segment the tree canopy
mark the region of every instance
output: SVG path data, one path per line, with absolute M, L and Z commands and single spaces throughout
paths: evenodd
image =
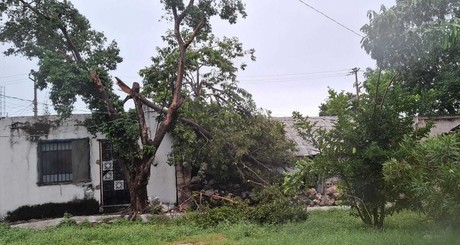
M 272 120 L 262 111 L 256 108 L 255 104 L 250 94 L 238 86 L 236 72 L 246 67 L 245 59 L 255 60 L 254 50 L 245 50 L 237 37 L 225 37 L 221 39 L 205 32 L 200 34 L 189 48 L 186 57 L 187 62 L 184 71 L 184 85 L 181 91 L 185 99 L 182 107 L 178 111 L 178 117 L 191 119 L 206 129 L 210 134 L 203 134 L 183 124 L 175 124 L 171 132 L 174 138 L 174 145 L 170 161 L 179 166 L 184 165 L 194 169 L 193 175 L 199 175 L 202 179 L 211 178 L 222 188 L 231 181 L 237 184 L 255 183 L 261 185 L 267 185 L 271 184 L 272 177 L 280 174 L 279 167 L 288 164 L 291 158 L 289 151 L 292 145 L 286 140 L 283 127 L 280 123 Z M 172 81 L 175 75 L 175 63 L 178 52 L 178 46 L 172 33 L 168 32 L 163 38 L 167 46 L 157 49 L 157 56 L 152 58 L 154 64 L 140 71 L 145 80 L 144 93 L 164 105 L 168 104 L 171 99 L 170 91 L 173 87 Z
M 458 62 L 459 57 L 460 33 L 460 2 L 455 0 L 399 0 L 394 7 L 387 8 L 383 6 L 378 13 L 374 11 L 368 12 L 369 22 L 360 29 L 366 34 L 362 41 L 362 47 L 377 61 L 377 65 L 383 69 L 391 69 L 398 72 L 400 82 L 404 90 L 408 91 L 413 95 L 417 95 L 420 105 L 416 112 L 427 115 L 434 114 L 457 114 L 460 108 L 460 91 L 458 86 L 460 70 Z
M 168 72 L 169 76 L 167 80 L 153 79 L 153 81 L 168 82 L 169 90 L 160 98 L 154 93 L 153 102 L 146 99 L 141 93 L 139 83 L 134 83 L 132 87 L 127 86 L 121 79 L 117 78 L 117 84 L 135 101 L 135 109 L 128 112 L 124 111 L 121 100 L 113 93 L 112 82 L 108 72 L 116 69 L 116 65 L 122 60 L 115 42 L 108 43 L 103 34 L 91 29 L 90 23 L 69 1 L 45 0 L 0 0 L 0 8 L 2 12 L 0 26 L 0 42 L 9 43 L 13 46 L 4 53 L 8 55 L 21 55 L 30 59 L 34 58 L 38 59 L 39 70 L 35 74 L 38 80 L 39 88 L 51 87 L 50 97 L 57 112 L 64 117 L 69 116 L 73 108 L 73 104 L 79 95 L 93 112 L 93 122 L 89 128 L 103 133 L 111 140 L 125 165 L 127 170 L 133 217 L 144 211 L 147 204 L 146 186 L 150 175 L 150 166 L 156 152 L 164 137 L 178 119 L 178 111 L 187 99 L 184 93 L 188 51 L 194 41 L 211 35 L 212 27 L 210 19 L 215 15 L 233 24 L 241 17 L 245 17 L 244 4 L 241 0 L 190 1 L 161 0 L 166 12 L 165 19 L 173 25 L 167 36 L 169 42 L 176 43 L 175 54 L 168 57 L 174 60 L 167 62 L 171 66 Z M 149 135 L 145 121 L 143 105 L 150 107 L 160 113 L 164 114 L 154 135 Z M 192 121 L 180 120 L 204 132 L 208 132 Z M 236 71 L 228 66 L 230 72 Z

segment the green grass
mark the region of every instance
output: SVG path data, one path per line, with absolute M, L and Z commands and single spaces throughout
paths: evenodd
M 312 212 L 308 221 L 300 223 L 292 223 L 284 225 L 262 226 L 249 223 L 233 224 L 222 224 L 215 228 L 209 229 L 202 229 L 183 222 L 168 224 L 160 222 L 147 224 L 133 223 L 122 221 L 115 224 L 108 224 L 69 226 L 65 226 L 38 231 L 12 228 L 0 224 L 0 244 L 151 244 L 181 244 L 185 243 L 202 244 L 326 244 L 460 244 L 460 231 L 439 226 L 414 213 L 404 212 L 387 218 L 384 230 L 377 230 L 366 227 L 357 219 L 348 215 L 347 211 L 340 210 Z

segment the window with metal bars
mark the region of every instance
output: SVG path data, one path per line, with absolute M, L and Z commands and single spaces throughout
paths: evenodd
M 89 169 L 89 138 L 83 139 L 64 140 L 50 141 L 40 141 L 38 144 L 38 183 L 44 185 L 77 182 L 88 181 L 90 180 Z

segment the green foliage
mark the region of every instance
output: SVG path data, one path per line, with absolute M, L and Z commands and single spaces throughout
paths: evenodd
M 395 195 L 395 209 L 408 208 L 425 212 L 431 217 L 437 220 L 446 221 L 456 225 L 460 225 L 460 135 L 458 134 L 439 136 L 425 140 L 419 144 L 410 139 L 406 139 L 402 145 L 399 154 L 392 159 L 386 162 L 384 166 L 385 179 L 391 187 Z
M 250 222 L 258 224 L 282 224 L 292 222 L 298 222 L 305 221 L 308 217 L 308 213 L 304 204 L 295 202 L 292 197 L 283 193 L 279 187 L 272 186 L 272 187 L 262 189 L 257 195 L 250 206 L 230 206 L 226 205 L 214 208 L 210 208 L 210 206 L 205 207 L 187 215 L 185 219 L 192 221 L 197 225 L 204 228 L 215 227 L 224 224 L 235 224 L 245 222 Z
M 238 86 L 238 82 L 236 78 L 237 71 L 246 67 L 245 59 L 255 60 L 254 50 L 245 50 L 237 38 L 233 37 L 216 38 L 213 34 L 204 31 L 199 33 L 194 42 L 188 49 L 185 55 L 186 60 L 184 82 L 182 93 L 186 99 L 179 110 L 177 116 L 193 120 L 212 135 L 205 135 L 189 125 L 175 124 L 172 133 L 174 137 L 173 151 L 170 160 L 171 164 L 181 164 L 186 163 L 199 170 L 199 175 L 214 176 L 222 183 L 227 183 L 231 181 L 245 184 L 249 180 L 266 185 L 272 175 L 278 175 L 274 170 L 276 166 L 282 166 L 289 162 L 290 156 L 288 151 L 292 146 L 286 141 L 281 124 L 271 121 L 267 115 L 257 109 L 249 93 Z M 172 30 L 162 37 L 167 46 L 157 50 L 157 55 L 152 58 L 153 64 L 140 72 L 146 81 L 144 91 L 149 97 L 154 98 L 163 106 L 169 105 L 172 99 L 171 92 L 174 88 L 174 82 L 177 78 L 177 59 L 180 55 L 179 46 L 175 41 L 176 36 Z M 239 1 L 222 1 L 215 6 L 222 7 L 224 3 L 236 10 L 243 6 Z M 191 28 L 184 28 L 181 32 L 182 36 L 187 37 L 191 35 Z
M 368 70 L 367 79 L 364 85 L 365 91 L 359 96 L 359 102 L 350 100 L 344 92 L 338 93 L 330 91 L 331 96 L 326 102 L 327 111 L 338 117 L 333 129 L 318 129 L 304 117 L 298 113 L 294 113 L 294 117 L 297 121 L 296 125 L 299 135 L 307 141 L 312 143 L 321 153 L 314 158 L 314 163 L 301 165 L 299 170 L 286 179 L 285 185 L 294 185 L 291 189 L 295 189 L 295 185 L 303 178 L 307 178 L 313 171 L 317 171 L 327 177 L 339 176 L 343 182 L 344 194 L 351 199 L 358 216 L 368 225 L 382 227 L 385 214 L 385 206 L 387 199 L 387 190 L 383 177 L 382 164 L 391 158 L 399 148 L 400 144 L 404 137 L 420 138 L 420 132 L 415 132 L 411 126 L 412 118 L 405 112 L 412 108 L 411 101 L 401 96 L 401 90 L 393 82 L 394 77 L 391 72 L 379 72 Z
M 63 218 L 58 225 L 58 227 L 62 227 L 75 226 L 77 225 L 77 223 L 76 221 L 72 219 L 72 215 L 69 213 L 65 213 Z
M 223 184 L 236 183 L 244 184 L 249 180 L 266 186 L 280 175 L 278 169 L 288 166 L 292 157 L 289 150 L 294 146 L 286 140 L 284 126 L 280 123 L 271 119 L 262 113 L 255 111 L 250 115 L 242 115 L 232 108 L 219 106 L 215 103 L 204 104 L 191 102 L 184 105 L 181 115 L 191 118 L 211 132 L 213 137 L 209 139 L 182 125 L 177 125 L 174 129 L 174 146 L 171 160 L 177 163 L 186 162 L 190 163 L 194 168 L 199 169 L 198 175 L 210 177 L 214 176 L 218 182 Z
M 201 210 L 187 214 L 186 219 L 192 222 L 198 226 L 204 228 L 216 227 L 217 225 L 225 223 L 231 224 L 235 224 L 240 222 L 245 219 L 244 209 L 240 207 L 234 206 L 220 206 L 222 207 L 210 208 L 205 208 Z
M 369 11 L 369 23 L 363 26 L 361 30 L 367 35 L 362 41 L 363 48 L 376 60 L 379 67 L 396 70 L 401 78 L 400 82 L 403 89 L 413 95 L 419 96 L 425 105 L 417 108 L 417 112 L 427 115 L 432 114 L 456 114 L 460 108 L 458 78 L 460 68 L 458 62 L 460 56 L 459 47 L 460 42 L 459 33 L 460 3 L 456 0 L 403 0 L 396 2 L 395 6 L 388 8 L 382 7 L 379 12 Z
M 353 105 L 352 103 L 354 99 L 354 95 L 350 93 L 338 93 L 334 90 L 330 88 L 328 88 L 328 99 L 326 103 L 322 103 L 319 107 L 320 111 L 318 116 L 337 116 L 340 111 L 344 109 L 342 105 L 347 105 L 347 111 L 349 108 L 350 110 Z
M 116 42 L 108 43 L 103 34 L 92 29 L 88 20 L 68 1 L 46 1 L 36 0 L 27 2 L 23 1 L 1 0 L 0 6 L 3 10 L 2 21 L 0 25 L 0 42 L 13 44 L 10 48 L 5 51 L 5 55 L 22 55 L 30 59 L 34 58 L 38 59 L 39 70 L 31 73 L 37 78 L 37 83 L 40 90 L 50 86 L 50 97 L 57 112 L 66 117 L 70 115 L 73 108 L 73 104 L 79 95 L 87 103 L 90 109 L 100 109 L 99 99 L 88 72 L 92 70 L 97 70 L 103 73 L 107 71 L 116 69 L 117 64 L 122 61 Z M 112 87 L 111 81 L 102 75 L 102 80 L 110 92 Z M 114 99 L 116 95 L 110 94 Z
M 291 197 L 284 194 L 279 187 L 271 187 L 263 190 L 259 193 L 256 198 L 256 202 L 255 206 L 249 209 L 247 215 L 248 219 L 253 222 L 260 224 L 280 224 L 292 222 L 299 222 L 307 220 L 308 216 L 307 210 L 305 205 L 301 203 L 297 203 L 293 201 Z
M 173 22 L 173 31 L 168 31 L 163 40 L 169 44 L 163 49 L 158 49 L 159 56 L 153 59 L 153 66 L 140 72 L 146 79 L 146 94 L 153 98 L 155 103 L 169 108 L 168 120 L 160 125 L 161 129 L 155 135 L 155 140 L 142 138 L 143 146 L 139 145 L 140 127 L 138 123 L 141 117 L 133 111 L 125 112 L 121 100 L 113 93 L 112 82 L 108 72 L 115 69 L 122 60 L 116 42 L 108 43 L 103 33 L 92 30 L 89 22 L 69 1 L 47 0 L 33 0 L 29 1 L 15 0 L 0 0 L 0 9 L 2 13 L 0 21 L 0 42 L 13 44 L 11 48 L 6 51 L 5 55 L 22 55 L 30 59 L 38 59 L 39 70 L 31 73 L 38 79 L 38 88 L 43 89 L 49 86 L 51 90 L 50 97 L 57 112 L 65 118 L 71 114 L 74 103 L 79 96 L 93 113 L 92 122 L 87 122 L 91 132 L 102 132 L 112 143 L 119 158 L 127 167 L 130 185 L 142 185 L 136 189 L 141 199 L 141 206 L 146 205 L 146 186 L 148 182 L 149 168 L 145 166 L 156 151 L 166 133 L 177 120 L 178 110 L 184 102 L 188 90 L 196 93 L 195 97 L 202 102 L 206 101 L 208 93 L 213 93 L 223 102 L 241 110 L 253 101 L 243 99 L 251 96 L 234 84 L 237 69 L 232 60 L 248 55 L 253 59 L 253 50 L 245 51 L 237 38 L 224 38 L 220 40 L 211 35 L 212 30 L 210 20 L 214 15 L 233 24 L 240 17 L 246 16 L 244 3 L 240 0 L 188 1 L 161 0 L 166 12 L 165 20 Z M 193 83 L 187 76 L 189 71 L 197 71 L 201 68 L 205 80 L 203 84 L 199 78 Z M 103 86 L 92 79 L 89 74 L 95 70 Z M 142 181 L 130 182 L 134 177 Z M 132 201 L 137 197 L 131 192 Z M 139 205 L 132 205 L 133 208 L 140 209 Z M 244 69 L 245 64 L 241 64 L 239 68 Z M 219 82 L 219 87 L 214 87 Z M 194 49 L 190 48 L 193 43 Z
M 321 170 L 316 168 L 317 166 L 312 159 L 304 158 L 296 160 L 293 171 L 285 174 L 283 182 L 283 192 L 287 194 L 295 195 L 304 191 L 310 186 L 315 186 L 317 181 L 317 174 L 321 172 Z
M 425 217 L 412 212 L 403 212 L 387 218 L 385 230 L 377 230 L 365 227 L 352 217 L 344 210 L 333 210 L 331 211 L 312 211 L 307 222 L 292 223 L 280 225 L 259 225 L 246 222 L 222 225 L 206 229 L 201 228 L 192 223 L 146 224 L 127 222 L 116 224 L 96 224 L 90 227 L 63 227 L 40 230 L 11 228 L 6 225 L 0 224 L 0 244 L 141 244 L 208 244 L 212 245 L 231 244 L 303 244 L 307 243 L 312 244 L 456 244 L 459 238 L 458 230 L 444 227 L 429 221 Z

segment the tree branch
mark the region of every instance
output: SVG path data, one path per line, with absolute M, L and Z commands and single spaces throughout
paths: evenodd
M 66 28 L 66 27 L 60 24 L 58 28 L 61 31 L 65 38 L 67 43 L 68 48 L 70 49 L 74 56 L 75 60 L 79 62 L 83 61 L 83 60 L 79 51 L 75 44 L 70 37 Z M 23 0 L 19 1 L 26 7 L 36 14 L 44 18 L 49 21 L 54 21 L 58 22 L 61 21 L 57 19 L 44 14 L 39 11 L 33 6 L 29 3 Z
M 137 115 L 141 141 L 143 145 L 151 145 L 152 143 L 151 139 L 149 137 L 147 124 L 146 124 L 144 112 L 142 106 L 143 104 L 139 97 L 133 97 L 133 98 Z M 140 86 L 139 83 L 135 82 L 134 81 L 131 91 L 132 94 L 139 94 L 140 90 Z
M 108 113 L 108 114 L 112 121 L 113 120 L 117 118 L 115 115 L 116 115 L 116 112 L 112 102 L 107 94 L 105 90 L 105 88 L 96 71 L 92 71 L 91 73 L 91 77 L 94 82 L 99 93 L 106 106 Z
M 65 27 L 60 25 L 59 28 L 63 34 L 66 40 L 68 47 L 72 52 L 74 56 L 76 61 L 78 62 L 82 62 L 83 60 L 81 56 L 80 52 L 73 41 L 72 40 L 69 35 L 66 28 Z
M 389 89 L 398 76 L 398 74 L 395 74 L 392 78 L 388 84 L 386 88 L 383 96 L 382 99 L 380 107 L 382 108 L 384 103 L 386 99 L 387 94 L 389 90 Z
M 195 27 L 193 32 L 191 36 L 189 38 L 185 43 L 184 45 L 186 49 L 191 43 L 192 43 L 195 38 L 199 33 L 203 27 L 205 22 L 205 19 L 203 13 L 201 16 L 201 19 L 197 26 Z

